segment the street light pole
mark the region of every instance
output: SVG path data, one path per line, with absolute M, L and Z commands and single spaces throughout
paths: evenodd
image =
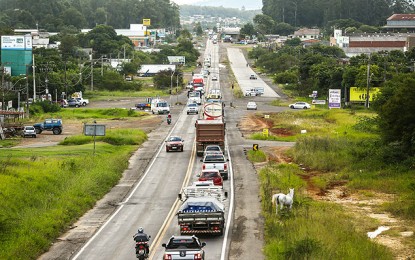
M 172 86 L 173 82 L 172 84 L 172 79 L 174 75 L 175 71 L 172 71 L 171 77 L 171 81 L 170 84 L 171 82 L 170 87 L 170 106 L 171 104 L 172 90 Z

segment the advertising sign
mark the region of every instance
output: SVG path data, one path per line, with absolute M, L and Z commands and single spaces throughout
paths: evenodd
M 326 104 L 326 100 L 312 100 L 312 104 L 317 105 L 325 105 Z
M 328 98 L 329 108 L 340 108 L 341 106 L 341 90 L 339 89 L 329 89 L 329 94 Z
M 151 19 L 143 19 L 143 25 L 146 26 L 150 26 L 151 24 Z
M 366 102 L 366 99 L 367 89 L 365 88 L 351 87 L 350 90 L 350 102 L 358 102 L 362 103 Z M 380 92 L 379 88 L 370 88 L 369 91 L 369 101 L 373 101 L 373 97 Z
M 1 49 L 4 50 L 31 50 L 32 48 L 32 40 L 31 36 L 16 35 L 14 36 L 1 36 Z
M 172 64 L 185 64 L 185 56 L 168 56 L 169 63 Z

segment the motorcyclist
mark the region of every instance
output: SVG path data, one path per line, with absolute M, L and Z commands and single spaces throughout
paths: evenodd
M 145 233 L 144 234 L 144 229 L 141 227 L 139 227 L 137 232 L 133 237 L 134 241 L 139 242 L 145 242 L 146 254 L 147 256 L 149 253 L 149 247 L 147 242 L 148 242 L 151 237 Z M 136 250 L 138 250 L 138 248 L 136 245 Z
M 171 116 L 170 112 L 167 116 L 167 122 L 170 123 L 171 123 Z

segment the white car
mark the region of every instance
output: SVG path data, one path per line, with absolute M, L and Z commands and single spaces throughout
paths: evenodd
M 249 89 L 245 90 L 245 91 L 244 95 L 247 96 L 257 96 L 257 92 L 253 89 Z
M 311 107 L 311 105 L 309 103 L 305 102 L 297 102 L 293 104 L 291 104 L 288 106 L 292 109 L 310 109 Z
M 24 126 L 24 128 L 22 132 L 22 136 L 25 137 L 29 136 L 35 138 L 36 138 L 36 130 L 34 126 Z
M 215 76 L 212 76 L 212 81 L 217 81 L 219 79 Z
M 247 105 L 247 110 L 257 110 L 257 104 L 254 102 L 248 102 Z
M 187 115 L 192 114 L 198 114 L 198 112 L 199 108 L 197 103 L 188 103 L 187 106 Z

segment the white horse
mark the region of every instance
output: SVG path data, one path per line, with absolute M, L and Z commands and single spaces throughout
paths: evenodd
M 280 207 L 281 211 L 284 206 L 289 206 L 290 210 L 292 208 L 294 193 L 294 188 L 289 188 L 290 192 L 287 194 L 280 193 L 272 195 L 272 204 L 276 203 L 276 214 L 278 214 L 278 205 L 280 205 Z

